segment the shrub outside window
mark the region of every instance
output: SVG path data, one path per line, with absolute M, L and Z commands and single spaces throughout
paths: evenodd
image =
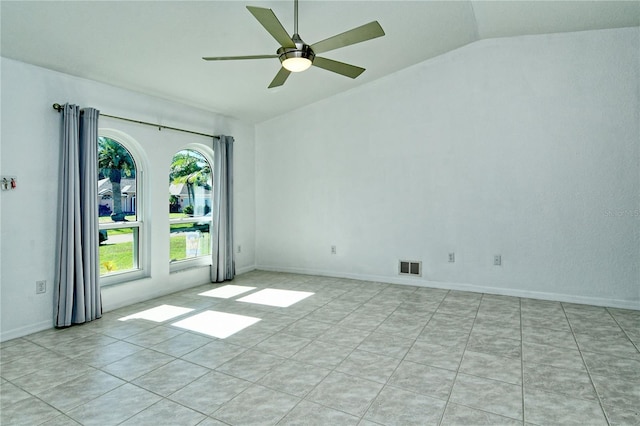
M 178 270 L 182 266 L 187 267 L 211 263 L 211 249 L 212 245 L 211 236 L 212 171 L 210 163 L 201 152 L 193 149 L 184 149 L 175 154 L 170 167 L 169 180 L 169 211 L 170 233 L 170 261 Z

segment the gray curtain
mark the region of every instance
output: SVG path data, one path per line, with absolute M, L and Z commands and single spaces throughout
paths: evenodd
M 211 273 L 211 282 L 220 282 L 233 279 L 235 275 L 235 269 L 233 231 L 233 137 L 227 136 L 221 136 L 214 139 L 213 145 L 214 153 L 213 176 L 213 194 L 212 227 L 211 234 L 214 239 L 213 258 Z
M 98 126 L 99 111 L 91 108 L 80 110 L 79 106 L 66 104 L 62 111 L 61 153 L 59 191 L 58 228 L 58 247 L 57 266 L 54 286 L 55 312 L 55 327 L 64 327 L 93 320 L 102 317 L 101 295 L 99 285 L 98 222 L 97 168 Z

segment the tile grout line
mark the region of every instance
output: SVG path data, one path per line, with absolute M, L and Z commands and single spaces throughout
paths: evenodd
M 122 379 L 104 370 L 105 366 L 99 367 L 94 367 L 86 363 L 94 371 L 109 375 L 125 382 L 90 400 L 92 401 L 127 384 L 130 384 L 140 389 L 151 393 L 160 397 L 159 400 L 143 410 L 131 416 L 127 419 L 122 421 L 125 422 L 137 415 L 162 401 L 169 401 L 177 404 L 185 408 L 206 416 L 202 421 L 205 422 L 209 419 L 214 417 L 210 416 L 206 413 L 203 413 L 198 410 L 183 405 L 170 399 L 169 396 L 176 392 L 174 392 L 166 396 L 160 395 L 153 391 L 137 385 L 132 382 L 138 379 L 159 369 L 174 361 L 179 359 L 183 361 L 191 363 L 195 365 L 201 365 L 181 358 L 185 355 L 177 356 L 162 352 L 151 347 L 145 346 L 142 344 L 129 342 L 124 340 L 143 333 L 148 332 L 154 329 L 163 326 L 159 324 L 147 329 L 139 331 L 129 336 L 123 337 L 123 338 L 111 336 L 104 334 L 102 328 L 87 328 L 87 331 L 91 331 L 91 333 L 85 336 L 80 334 L 70 340 L 65 344 L 71 344 L 69 343 L 79 341 L 85 338 L 90 338 L 94 336 L 104 336 L 111 337 L 115 340 L 109 344 L 114 344 L 119 342 L 129 344 L 141 348 L 141 350 L 146 349 L 165 355 L 169 356 L 172 360 L 149 371 L 131 380 L 131 381 Z M 588 354 L 592 351 L 587 350 L 583 353 L 582 348 L 577 343 L 576 334 L 573 325 L 569 319 L 569 314 L 573 315 L 569 305 L 566 310 L 564 304 L 560 303 L 561 308 L 570 330 L 571 334 L 579 352 L 593 390 L 594 390 L 605 419 L 606 423 L 611 425 L 607 412 L 604 407 L 604 403 L 599 392 L 597 391 L 593 377 L 600 377 L 600 375 L 593 375 L 586 363 L 584 353 Z M 400 358 L 398 363 L 381 388 L 365 409 L 363 415 L 359 417 L 361 421 L 365 419 L 366 413 L 370 410 L 373 403 L 379 396 L 381 392 L 385 387 L 389 386 L 393 387 L 393 385 L 389 385 L 389 380 L 397 370 L 400 365 L 405 359 L 418 340 L 420 336 L 424 331 L 446 299 L 451 293 L 450 289 L 442 298 L 435 309 L 430 315 L 429 319 L 422 328 L 415 338 L 411 339 L 411 344 L 405 354 Z M 457 367 L 455 376 L 441 415 L 439 423 L 443 423 L 442 422 L 451 398 L 453 388 L 460 372 L 461 363 L 467 350 L 471 335 L 475 326 L 480 326 L 483 322 L 477 322 L 478 316 L 481 311 L 484 301 L 491 301 L 487 294 L 482 294 L 475 312 L 475 316 L 468 333 L 466 343 L 462 352 L 462 355 Z M 524 381 L 525 364 L 524 359 L 524 326 L 523 322 L 524 314 L 522 311 L 523 303 L 523 298 L 518 298 L 520 310 L 519 316 L 520 320 L 520 334 L 521 342 L 520 346 L 521 352 L 521 358 L 520 362 L 522 383 L 521 387 L 522 393 L 522 410 L 523 408 L 522 422 L 525 423 L 525 417 L 524 408 L 525 403 L 524 398 L 525 393 L 524 390 L 525 386 Z M 23 340 L 41 348 L 42 350 L 52 352 L 58 354 L 67 359 L 74 361 L 75 359 L 62 352 L 52 349 L 50 336 L 46 335 L 37 335 L 35 341 L 29 340 L 26 336 Z M 8 380 L 3 377 L 3 383 L 8 383 L 14 386 L 40 401 L 41 401 L 46 405 L 51 407 L 53 411 L 57 412 L 54 418 L 60 418 L 62 415 L 71 418 L 67 413 L 78 407 L 78 406 L 68 410 L 63 411 L 52 406 L 32 393 L 25 390 L 21 387 L 16 385 L 12 380 Z M 374 328 L 373 331 L 369 330 L 365 330 L 368 336 L 375 332 L 386 319 L 400 308 L 404 303 L 410 301 L 407 299 L 402 299 L 402 301 L 390 311 L 383 321 Z M 300 399 L 289 411 L 276 422 L 280 422 L 294 410 L 303 400 L 310 401 L 305 399 L 307 395 L 315 389 L 324 379 L 324 378 L 302 397 L 291 395 Z M 612 317 L 614 321 L 632 343 L 637 350 L 637 345 L 630 339 L 628 334 L 611 312 L 605 306 L 605 311 Z M 349 353 L 346 357 L 335 366 L 329 369 L 329 375 L 333 372 L 337 372 L 337 368 L 353 353 L 358 350 L 359 345 L 356 345 Z M 296 320 L 289 324 L 289 326 L 306 317 L 317 310 L 320 306 L 317 306 L 314 310 L 307 312 L 302 316 L 295 315 Z M 371 296 L 365 302 L 357 302 L 359 303 L 358 307 L 351 310 L 349 315 L 354 312 L 381 292 L 384 289 L 380 289 L 375 295 Z M 337 295 L 331 295 L 331 298 L 321 306 L 326 306 L 328 304 L 339 299 L 344 293 Z M 350 415 L 354 415 L 343 411 L 323 404 L 313 402 L 314 403 L 326 408 L 342 412 Z M 258 343 L 251 346 L 238 345 L 244 348 L 245 351 L 252 349 L 258 351 L 258 349 L 253 349 Z M 285 326 L 274 333 L 265 331 L 270 336 L 280 333 L 288 326 Z M 180 388 L 181 389 L 209 373 L 205 373 Z M 271 388 L 256 381 L 250 381 L 251 385 L 266 386 L 264 387 Z M 335 327 L 342 327 L 345 325 L 341 325 L 339 323 L 331 323 L 330 328 Z M 187 352 L 187 354 L 192 352 L 210 343 L 209 342 Z M 95 348 L 92 347 L 91 350 L 99 349 L 107 345 L 100 345 Z M 202 307 L 196 310 L 198 311 L 206 309 L 210 309 L 210 307 Z M 342 373 L 350 376 L 364 378 L 357 375 L 352 375 L 348 373 Z M 60 335 L 65 338 L 70 337 L 73 335 L 69 334 L 70 335 Z M 212 369 L 205 367 L 212 372 L 218 371 L 216 369 Z M 286 360 L 293 359 L 290 357 L 281 357 Z M 220 341 L 224 342 L 224 339 L 215 339 L 214 341 Z M 244 390 L 234 397 L 234 398 L 246 391 L 246 388 Z M 410 391 L 419 395 L 425 395 L 418 392 Z M 130 354 L 120 359 L 124 359 L 134 354 Z M 18 377 L 20 377 L 28 375 L 33 373 L 27 373 Z M 310 343 L 316 341 L 317 338 L 313 338 Z M 486 411 L 483 409 L 477 409 L 475 410 Z M 358 291 L 355 288 L 350 291 Z M 177 293 L 182 293 L 186 290 L 183 290 Z M 604 373 L 601 375 L 610 377 Z M 465 402 L 460 405 L 466 406 Z M 38 341 L 47 345 L 46 347 Z M 306 345 L 304 347 L 299 349 L 298 352 L 303 349 Z M 218 372 L 221 374 L 226 374 L 228 373 Z M 54 387 L 62 385 L 64 383 L 54 386 Z M 554 393 L 555 391 L 550 390 L 549 392 Z M 620 319 L 627 319 L 625 316 Z M 407 296 L 404 293 L 403 298 Z M 163 340 L 165 341 L 171 339 L 171 338 Z M 384 288 L 388 288 L 391 286 L 387 286 Z M 576 315 L 580 312 L 576 311 Z M 286 391 L 282 393 L 288 394 Z M 39 425 L 42 421 L 38 421 Z M 272 313 L 272 310 L 267 312 Z M 330 289 L 334 288 L 332 285 Z M 539 327 L 544 329 L 546 327 Z M 61 345 L 57 344 L 56 347 Z M 593 318 L 595 321 L 597 318 Z M 270 372 L 273 369 L 269 369 Z
M 385 382 L 381 388 L 376 394 L 376 395 L 367 406 L 363 414 L 360 419 L 361 421 L 365 420 L 364 418 L 377 398 L 378 398 L 387 385 L 391 386 L 393 385 L 389 385 L 389 381 L 393 376 L 407 356 L 411 349 L 416 343 L 417 339 L 431 321 L 431 320 L 446 297 L 450 293 L 450 289 L 438 304 L 438 306 L 431 315 L 429 319 L 422 328 L 420 332 L 413 340 L 412 344 L 407 351 L 402 357 Z M 393 314 L 404 301 L 403 301 L 386 317 L 385 321 Z M 373 331 L 375 332 L 379 327 L 379 326 Z
M 616 317 L 611 313 L 608 307 L 604 307 L 607 312 L 622 331 L 627 338 L 640 354 L 640 349 L 639 345 L 634 342 L 626 331 L 624 327 L 620 324 Z
M 488 410 L 483 408 L 479 408 L 467 405 L 466 403 L 456 403 L 456 404 L 478 411 L 484 412 L 491 415 L 496 416 L 502 417 L 511 420 L 518 421 L 520 420 L 508 416 L 504 414 L 499 414 Z M 511 382 L 506 381 L 502 379 L 494 378 L 490 378 L 470 372 L 465 372 L 463 374 L 486 380 L 497 382 L 509 385 L 518 385 Z M 501 355 L 494 355 L 500 357 L 505 357 L 507 356 Z M 469 339 L 472 332 L 472 330 L 469 334 Z M 480 352 L 481 354 L 485 354 L 484 352 Z M 516 339 L 506 338 L 509 339 L 514 340 Z M 466 345 L 465 347 L 465 353 L 466 351 Z M 510 356 L 506 358 L 511 358 Z M 478 312 L 479 314 L 479 307 Z
M 347 375 L 350 375 L 336 370 L 337 367 L 352 354 L 357 350 L 361 342 L 349 352 L 341 362 L 331 368 L 326 369 L 330 371 L 326 376 L 310 389 L 291 410 L 278 421 L 278 424 L 297 407 L 301 403 L 304 401 L 319 405 L 326 408 L 339 411 L 348 415 L 358 418 L 360 423 L 363 420 L 370 406 L 377 397 L 379 393 L 373 398 L 371 404 L 369 404 L 362 415 L 363 416 L 358 416 L 339 409 L 327 406 L 321 403 L 305 399 L 331 374 L 335 372 Z M 387 285 L 365 300 L 359 303 L 358 307 L 351 310 L 348 315 L 343 318 L 343 320 L 353 313 L 358 309 L 375 297 L 379 295 L 384 290 L 390 286 Z M 379 326 L 379 325 L 371 331 L 367 330 L 368 334 L 365 339 L 375 332 Z M 342 320 L 341 320 L 333 324 L 325 332 L 336 326 L 340 326 L 339 324 Z M 322 336 L 325 333 L 323 332 L 309 343 L 310 344 L 317 341 L 318 337 Z M 341 295 L 340 295 L 333 298 L 332 300 L 338 299 Z M 323 305 L 323 307 L 329 304 L 332 301 L 330 301 Z M 300 319 L 302 319 L 307 317 L 310 313 L 309 313 Z M 392 314 L 390 313 L 385 318 L 385 320 Z M 353 377 L 360 378 L 357 376 L 351 376 Z M 396 307 L 392 313 L 398 308 Z M 358 291 L 355 289 L 351 291 Z M 340 344 L 335 346 L 341 346 Z M 307 365 L 313 365 L 312 363 Z M 361 331 L 360 329 L 356 329 Z
M 342 373 L 335 369 L 356 350 L 360 344 L 358 344 L 355 348 L 351 350 L 347 356 L 339 363 L 331 368 L 329 373 L 312 388 L 301 400 L 296 406 L 298 405 L 322 383 L 331 373 L 335 372 Z M 368 405 L 361 416 L 354 415 L 350 413 L 345 413 L 359 418 L 359 422 L 361 422 L 369 409 L 371 405 L 379 395 L 380 390 Z M 358 307 L 352 310 L 349 315 L 378 295 L 389 286 L 385 286 L 385 287 L 370 297 L 365 301 L 360 303 Z M 367 338 L 378 329 L 379 325 L 372 331 L 368 331 Z M 322 406 L 327 408 L 336 409 L 334 408 L 325 406 L 314 401 L 306 400 L 308 401 Z M 391 313 L 387 315 L 381 323 L 388 319 L 391 314 L 398 308 L 396 307 Z M 325 333 L 322 333 L 311 342 L 314 342 L 318 340 L 316 339 Z M 338 323 L 332 325 L 332 327 L 337 325 Z M 384 387 L 384 383 L 381 389 L 381 391 Z M 339 410 L 337 410 L 343 412 L 345 411 Z M 287 416 L 285 415 L 283 418 Z
M 486 294 L 482 293 L 475 313 L 473 321 L 470 328 L 464 348 L 457 369 L 456 367 L 455 375 L 453 379 L 450 391 L 444 406 L 443 411 L 438 422 L 438 426 L 442 423 L 448 406 L 450 402 L 451 394 L 453 393 L 453 389 L 455 385 L 460 371 L 460 367 L 468 346 L 469 340 L 474 328 L 480 306 L 485 295 Z M 448 291 L 447 295 L 450 293 Z
M 579 344 L 575 334 L 574 329 L 568 316 L 565 308 L 564 303 L 560 303 L 562 309 L 576 344 L 579 353 L 582 361 L 584 365 L 592 387 L 597 398 L 600 408 L 607 423 L 607 425 L 612 426 L 600 396 L 598 392 L 594 382 L 589 368 L 584 358 L 583 352 Z M 605 307 L 605 311 L 608 312 Z
M 335 372 L 347 375 L 356 378 L 364 379 L 365 380 L 369 380 L 358 376 L 352 375 L 348 373 L 345 373 L 341 371 L 337 371 L 336 369 L 346 359 L 357 350 L 360 344 L 359 344 L 354 348 L 353 348 L 345 358 L 337 365 L 331 368 L 329 373 L 326 377 L 333 372 Z M 375 332 L 380 327 L 378 326 L 388 319 L 398 308 L 398 307 L 402 305 L 405 301 L 401 301 L 391 312 L 391 313 L 387 314 L 385 318 L 385 320 L 381 321 L 379 325 L 374 328 L 374 329 L 370 331 L 371 330 L 356 329 L 356 330 L 369 332 L 368 333 L 367 337 L 368 337 Z M 383 388 L 385 387 L 388 382 L 388 378 L 385 383 L 382 383 L 382 387 L 381 389 L 367 406 L 362 416 L 359 417 L 361 421 L 365 418 L 364 417 L 377 397 L 378 397 Z M 360 305 L 352 310 L 351 311 L 349 315 L 354 312 L 372 299 L 385 289 L 382 289 L 364 301 L 359 303 L 361 304 Z M 305 396 L 301 398 L 301 400 L 296 406 L 301 402 L 307 398 L 305 397 L 314 391 L 320 384 L 324 379 L 320 381 L 320 382 L 315 385 Z M 334 408 L 325 406 L 325 405 L 312 401 L 307 400 L 308 401 L 322 406 L 327 408 L 334 409 L 336 408 Z M 400 360 L 400 361 L 394 370 L 394 373 L 404 358 L 404 356 Z M 340 320 L 338 323 L 332 324 L 331 323 L 332 327 L 335 326 L 339 326 Z M 338 409 L 338 411 L 340 411 L 353 416 L 353 414 L 344 412 L 344 411 Z M 377 354 L 372 352 L 366 351 L 364 351 L 375 354 Z M 417 339 L 413 339 L 414 344 L 416 340 Z M 378 333 L 385 334 L 389 334 L 380 332 Z M 429 321 L 427 321 L 427 323 L 423 328 L 427 325 Z M 393 371 L 390 376 L 390 378 L 393 374 Z M 381 384 L 379 383 L 381 382 L 376 382 L 374 381 L 373 382 Z M 310 344 L 316 340 L 313 340 Z M 327 304 L 329 303 L 331 302 L 327 302 Z M 340 346 L 342 345 L 338 345 L 336 346 Z M 310 364 L 308 365 L 312 365 L 314 364 Z M 285 416 L 283 418 L 287 416 L 285 414 Z M 388 286 L 384 287 L 387 288 Z M 340 296 L 335 297 L 336 298 Z
M 307 400 L 306 397 L 311 393 L 323 382 L 326 377 L 333 372 L 336 372 L 336 367 L 335 365 L 332 369 L 326 368 L 330 372 L 302 397 L 285 392 L 280 390 L 274 389 L 266 385 L 261 384 L 257 382 L 249 381 L 253 385 L 262 386 L 266 388 L 277 392 L 281 392 L 291 396 L 299 399 L 299 401 L 295 404 L 278 420 L 276 424 L 280 423 L 283 419 L 287 417 L 294 409 L 304 401 L 319 405 L 323 407 L 331 409 L 336 409 L 313 401 Z M 333 297 L 326 302 L 307 313 L 303 316 L 295 320 L 291 325 L 301 320 L 306 318 L 318 310 L 329 305 L 332 301 L 336 300 L 341 297 L 344 293 Z M 315 337 L 314 339 L 310 339 L 311 341 L 297 351 L 292 355 L 288 357 L 283 357 L 285 361 L 294 359 L 292 357 L 299 352 L 314 342 L 316 342 L 318 337 L 325 333 L 320 333 L 320 335 Z M 360 302 L 358 308 L 351 309 L 347 316 L 354 312 L 365 303 L 370 300 L 382 291 L 382 289 L 370 297 L 363 302 Z M 252 386 L 249 386 L 238 394 L 232 398 L 227 403 L 233 400 L 248 390 Z M 326 323 L 331 325 L 325 332 L 334 327 L 339 326 L 340 321 L 334 323 Z M 254 347 L 269 338 L 266 338 L 251 347 L 246 349 L 248 350 Z M 357 345 L 345 358 L 345 359 L 352 353 L 357 349 Z M 353 414 L 340 410 L 336 410 L 352 416 Z M 273 369 L 270 369 L 265 375 L 261 377 L 258 381 L 262 378 L 266 376 Z M 304 362 L 298 361 L 304 364 L 314 366 L 314 364 L 309 364 Z M 324 322 L 319 320 L 315 320 L 307 319 L 310 321 Z M 240 354 L 226 362 L 231 361 L 242 354 Z M 258 349 L 254 349 L 263 353 L 269 354 L 269 353 L 261 351 Z M 277 333 L 287 328 L 287 326 L 278 331 Z M 217 372 L 227 374 L 220 371 Z M 238 379 L 245 380 L 245 379 L 238 378 Z M 351 291 L 356 291 L 355 289 Z M 369 331 L 369 336 L 371 333 Z
M 172 325 L 163 323 L 123 338 L 115 338 L 119 342 L 130 344 L 138 347 L 142 350 L 147 349 L 174 359 L 130 380 L 127 380 L 114 375 L 102 369 L 112 363 L 95 369 L 125 382 L 115 388 L 110 390 L 91 400 L 82 404 L 85 404 L 127 384 L 130 384 L 160 397 L 158 401 L 133 415 L 119 423 L 119 425 L 163 401 L 168 401 L 176 404 L 184 408 L 201 414 L 205 416 L 204 422 L 208 418 L 210 418 L 208 414 L 184 405 L 169 398 L 172 395 L 181 389 L 191 384 L 215 370 L 187 360 L 182 359 L 183 356 L 196 350 L 210 343 L 210 342 L 177 357 L 137 343 L 127 341 L 126 339 L 130 338 L 163 326 L 168 326 Z M 187 362 L 207 369 L 210 371 L 194 379 L 184 386 L 168 395 L 162 395 L 152 390 L 146 388 L 133 382 L 141 377 L 154 372 L 177 360 Z M 192 315 L 211 308 L 211 306 L 196 309 L 188 315 Z M 178 336 L 189 332 L 185 332 L 156 343 L 154 345 L 164 342 Z M 134 355 L 136 353 L 125 356 L 114 363 Z M 215 337 L 211 342 L 222 340 Z M 171 321 L 176 320 L 173 317 Z M 105 334 L 102 335 L 112 337 Z
M 523 329 L 522 306 L 522 299 L 518 297 L 519 305 L 520 331 L 521 351 L 520 357 L 521 365 L 521 382 L 522 404 L 522 424 L 525 425 L 526 423 L 525 398 L 525 388 L 524 365 L 524 336 Z
M 276 424 L 280 423 L 283 419 L 287 417 L 298 405 L 304 401 L 310 402 L 322 406 L 326 408 L 334 409 L 336 408 L 328 407 L 319 403 L 307 400 L 306 396 L 310 394 L 324 380 L 324 378 L 319 382 L 310 390 L 302 397 L 284 392 L 286 394 L 299 399 L 299 401 L 290 409 L 278 420 Z M 294 322 L 292 322 L 289 326 L 296 323 L 301 320 L 306 318 L 318 310 L 329 305 L 333 301 L 337 299 L 345 293 L 334 296 L 326 302 L 318 306 L 301 317 L 297 318 Z M 281 391 L 259 383 L 256 381 L 248 381 L 253 385 L 262 386 L 268 389 L 278 392 L 282 392 Z M 241 395 L 248 390 L 252 386 L 250 386 L 245 389 L 236 395 L 228 401 L 225 404 L 235 399 Z M 296 354 L 306 347 L 317 340 L 318 335 L 317 337 L 309 340 L 312 340 L 302 348 L 295 352 Z M 365 301 L 360 303 L 359 307 L 374 297 L 382 291 L 382 289 L 370 297 Z M 250 347 L 244 347 L 246 348 L 245 352 L 253 348 L 257 345 L 269 338 L 268 337 L 255 344 Z M 329 329 L 330 329 L 338 325 L 340 321 L 334 323 L 326 323 L 330 325 Z M 329 370 L 329 372 L 325 378 L 334 371 L 337 366 L 327 370 Z M 286 360 L 291 360 L 293 355 L 288 357 L 282 357 Z M 275 333 L 281 332 L 288 327 L 287 325 L 280 330 Z M 355 308 L 351 310 L 347 316 L 355 311 L 358 308 Z M 255 349 L 256 351 L 264 353 L 269 354 L 269 353 L 258 350 L 260 349 Z M 215 369 L 211 371 L 217 371 L 223 374 L 227 374 Z M 212 415 L 216 412 L 215 411 L 209 417 L 218 419 Z M 242 354 L 240 354 L 228 361 L 229 362 Z M 337 410 L 349 415 L 353 415 L 340 410 Z M 350 354 L 354 352 L 357 347 L 350 352 Z M 302 362 L 301 363 L 309 365 L 313 365 L 314 364 L 309 364 Z M 268 374 L 272 369 L 264 375 Z M 315 321 L 310 319 L 309 319 L 309 321 Z M 238 378 L 238 379 L 245 380 L 245 379 Z M 321 322 L 323 321 L 315 320 Z M 234 375 L 230 377 L 235 377 Z M 319 334 L 322 335 L 323 333 Z
M 36 395 L 18 385 L 7 379 L 5 379 L 7 384 L 8 383 L 16 387 L 29 395 L 28 397 L 13 403 L 19 403 L 29 398 L 34 398 L 46 405 L 55 410 L 60 414 L 50 419 L 45 420 L 40 423 L 41 424 L 45 423 L 63 415 L 70 418 L 67 414 L 56 407 L 45 401 Z M 1 412 L 3 410 L 0 410 L 0 414 Z
M 103 373 L 115 378 L 124 382 L 115 387 L 79 404 L 69 408 L 64 411 L 52 405 L 35 394 L 22 387 L 10 380 L 6 379 L 6 381 L 46 405 L 57 411 L 59 415 L 42 423 L 45 423 L 63 415 L 75 421 L 77 421 L 67 413 L 82 405 L 86 404 L 111 392 L 127 384 L 131 384 L 130 382 L 114 375 L 99 368 L 86 364 L 90 368 L 95 371 Z M 40 347 L 44 350 L 53 352 L 68 359 L 70 361 L 74 361 L 74 359 L 66 355 L 59 353 L 51 348 L 49 348 L 38 343 L 28 339 L 23 339 Z M 89 373 L 89 372 L 86 373 L 52 387 L 50 390 L 69 383 Z M 72 339 L 69 343 L 75 340 L 86 337 L 91 337 L 102 333 L 99 332 L 92 332 L 92 335 L 87 334 L 86 336 L 79 337 Z M 122 342 L 124 340 L 117 338 L 114 339 L 118 342 Z M 34 373 L 29 373 L 18 377 L 24 377 Z M 144 349 L 142 346 L 136 345 L 140 347 Z M 116 343 L 115 341 L 110 344 Z
M 258 381 L 269 373 L 272 369 L 272 368 L 255 381 L 247 380 L 233 375 L 226 372 L 217 370 L 217 368 L 222 366 L 230 362 L 244 354 L 250 350 L 255 350 L 261 353 L 269 355 L 274 355 L 253 348 L 269 338 L 275 334 L 280 332 L 289 326 L 285 326 L 274 333 L 257 342 L 250 346 L 238 345 L 235 343 L 229 343 L 243 348 L 245 350 L 211 370 L 212 372 L 216 372 L 220 374 L 224 374 L 237 379 L 246 381 L 251 384 L 220 406 L 209 415 L 207 415 L 208 418 L 212 418 L 224 423 L 221 419 L 214 417 L 214 414 L 225 405 L 239 397 L 249 390 L 253 386 L 262 386 L 268 389 L 275 390 L 263 385 L 259 384 Z M 302 400 L 301 398 L 298 402 L 280 418 L 278 419 L 278 423 L 288 415 Z M 306 314 L 302 318 L 319 309 L 329 303 L 331 302 L 329 301 L 312 310 Z M 236 301 L 241 296 L 237 296 L 237 298 L 232 300 Z M 292 324 L 301 319 L 301 317 L 292 323 Z M 290 357 L 281 357 L 286 360 Z M 224 342 L 224 339 L 216 339 L 219 340 Z M 296 397 L 295 395 L 288 394 L 288 395 Z M 265 286 L 266 289 L 269 286 Z M 300 288 L 296 286 L 295 288 Z

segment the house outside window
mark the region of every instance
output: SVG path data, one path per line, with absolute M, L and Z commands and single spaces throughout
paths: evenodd
M 100 275 L 102 285 L 136 279 L 144 275 L 143 250 L 142 244 L 143 224 L 140 200 L 142 171 L 137 156 L 133 153 L 135 146 L 127 137 L 116 132 L 100 130 L 98 141 L 98 204 Z
M 212 172 L 211 163 L 203 149 L 189 148 L 180 151 L 174 155 L 169 172 L 169 187 L 168 196 L 169 200 L 170 254 L 171 270 L 177 270 L 188 267 L 211 264 L 212 242 L 211 234 L 212 184 Z

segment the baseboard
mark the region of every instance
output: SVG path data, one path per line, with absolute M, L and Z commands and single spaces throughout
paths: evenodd
M 103 313 L 115 310 L 130 305 L 170 294 L 196 286 L 208 283 L 208 280 L 198 283 L 191 283 L 180 286 L 173 287 L 169 289 L 164 288 L 155 292 L 151 292 L 138 299 L 132 300 L 128 300 L 124 302 L 115 304 L 105 304 L 103 299 Z M 7 341 L 41 331 L 53 328 L 53 320 L 37 323 L 3 332 L 0 332 L 0 342 Z M 236 275 L 247 273 L 256 269 L 256 265 L 250 265 L 236 270 Z M 101 290 L 109 292 L 108 287 Z
M 251 265 L 249 266 L 248 266 L 236 269 L 236 275 L 240 275 L 246 273 L 256 270 L 256 266 L 255 265 Z
M 640 301 L 631 301 L 614 299 L 598 298 L 555 293 L 541 292 L 530 290 L 513 289 L 481 286 L 465 283 L 443 282 L 425 280 L 413 278 L 379 276 L 375 275 L 347 273 L 333 271 L 283 267 L 276 267 L 264 265 L 251 265 L 236 270 L 236 274 L 239 275 L 256 270 L 291 273 L 306 275 L 322 276 L 404 285 L 483 293 L 554 301 L 635 310 L 640 310 Z M 3 342 L 48 329 L 53 328 L 53 320 L 48 320 L 0 333 L 0 342 Z M 150 295 L 151 298 L 165 295 L 161 292 L 156 295 Z M 177 291 L 173 288 L 171 292 Z
M 395 277 L 348 273 L 332 271 L 285 267 L 277 267 L 262 265 L 258 265 L 253 269 L 268 271 L 332 277 L 405 285 L 463 291 L 545 300 L 607 307 L 634 310 L 640 310 L 640 301 L 633 301 L 581 296 L 559 293 L 537 292 L 539 291 L 482 286 L 465 283 L 445 282 L 433 281 L 415 278 Z
M 3 342 L 17 338 L 41 331 L 53 328 L 53 320 L 48 320 L 26 326 L 3 332 L 0 335 L 0 342 Z

